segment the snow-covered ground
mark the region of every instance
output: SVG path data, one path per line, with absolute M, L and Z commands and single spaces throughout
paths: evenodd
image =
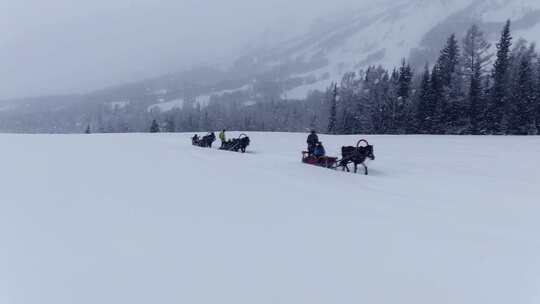
M 540 137 L 368 136 L 377 158 L 370 166 L 371 176 L 347 174 L 301 164 L 299 151 L 304 148 L 305 134 L 252 133 L 251 153 L 241 154 L 191 147 L 188 134 L 76 135 L 0 135 L 0 303 L 10 304 L 207 303 L 261 304 L 288 303 L 354 303 L 477 304 L 540 303 L 540 165 Z M 332 155 L 343 145 L 353 144 L 359 137 L 322 135 L 322 140 Z

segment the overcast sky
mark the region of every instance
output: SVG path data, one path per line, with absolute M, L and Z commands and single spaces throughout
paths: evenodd
M 0 25 L 2 29 L 0 37 L 0 99 L 48 94 L 61 94 L 82 92 L 172 72 L 204 62 L 214 62 L 221 58 L 228 58 L 237 49 L 268 28 L 289 26 L 294 29 L 306 24 L 326 11 L 361 5 L 365 0 L 198 0 L 0 0 Z

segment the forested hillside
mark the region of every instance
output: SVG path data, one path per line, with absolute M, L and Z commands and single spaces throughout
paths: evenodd
M 242 104 L 235 101 L 232 93 L 230 102 L 210 102 L 206 107 L 196 104 L 163 113 L 158 111 L 153 114 L 163 122 L 164 131 L 198 131 L 224 128 L 242 130 L 283 131 L 304 131 L 310 128 L 334 134 L 366 133 L 371 134 L 501 134 L 530 135 L 537 134 L 540 129 L 540 66 L 539 57 L 534 44 L 521 39 L 514 41 L 511 32 L 511 22 L 507 21 L 502 31 L 494 53 L 490 52 L 491 46 L 478 26 L 471 26 L 464 37 L 450 36 L 440 52 L 439 58 L 434 63 L 426 62 L 424 69 L 416 70 L 404 60 L 399 68 L 388 70 L 380 66 L 372 66 L 363 71 L 346 73 L 340 82 L 332 84 L 324 93 L 314 92 L 304 101 L 273 100 L 264 103 Z

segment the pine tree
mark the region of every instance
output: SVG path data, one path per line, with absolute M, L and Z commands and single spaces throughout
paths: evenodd
M 492 77 L 494 81 L 491 94 L 491 99 L 488 105 L 487 127 L 490 134 L 503 134 L 505 131 L 505 113 L 508 94 L 507 95 L 508 76 L 510 61 L 510 48 L 512 44 L 511 29 L 511 22 L 508 20 L 501 34 L 501 38 L 497 46 L 497 54 Z
M 154 119 L 152 122 L 150 129 L 150 133 L 158 133 L 160 132 L 160 128 L 158 122 L 157 124 L 157 120 Z
M 510 99 L 509 110 L 510 110 L 508 122 L 508 133 L 514 135 L 527 135 L 535 133 L 536 127 L 534 124 L 534 118 L 535 106 L 534 102 L 535 88 L 533 76 L 532 61 L 531 54 L 524 54 L 521 58 L 516 82 L 514 86 L 512 95 Z
M 535 98 L 535 118 L 536 130 L 536 134 L 540 134 L 540 58 L 539 56 L 537 63 L 537 74 L 536 84 L 535 86 L 536 88 L 535 93 L 536 91 Z
M 433 69 L 431 77 L 432 95 L 434 109 L 433 122 L 433 128 L 432 132 L 436 134 L 442 134 L 447 133 L 450 126 L 451 115 L 450 110 L 455 98 L 456 86 L 456 75 L 459 69 L 460 57 L 460 50 L 454 33 L 447 40 L 446 44 L 440 53 L 438 60 Z
M 430 93 L 431 107 L 430 111 L 431 115 L 430 123 L 431 129 L 427 131 L 431 134 L 443 134 L 444 130 L 441 128 L 443 119 L 443 113 L 445 109 L 442 99 L 443 99 L 443 88 L 439 68 L 436 64 L 432 70 L 430 84 Z
M 416 132 L 422 134 L 430 133 L 432 128 L 430 122 L 432 118 L 433 113 L 431 111 L 432 109 L 430 73 L 428 65 L 426 64 L 424 72 L 422 76 L 420 87 L 420 92 L 418 97 L 418 101 L 416 111 Z
M 437 62 L 437 68 L 438 66 L 440 80 L 442 81 L 442 86 L 448 86 L 451 84 L 454 73 L 459 72 L 457 71 L 460 61 L 460 49 L 454 33 L 448 39 L 445 46 L 441 51 L 439 58 Z
M 459 120 L 463 111 L 463 103 L 461 73 L 461 67 L 460 62 L 461 60 L 460 49 L 454 33 L 448 39 L 445 46 L 441 51 L 436 67 L 437 73 L 434 75 L 438 78 L 439 84 L 437 99 L 437 117 L 435 125 L 438 134 L 451 133 L 456 133 L 461 124 Z
M 464 74 L 472 78 L 477 71 L 479 64 L 480 70 L 480 75 L 486 72 L 486 68 L 493 56 L 490 52 L 491 44 L 484 39 L 484 34 L 475 23 L 467 32 L 462 42 L 463 47 L 462 58 L 463 58 Z
M 398 83 L 399 84 L 398 89 L 397 96 L 402 99 L 404 100 L 408 100 L 410 96 L 411 90 L 411 84 L 413 76 L 413 73 L 411 68 L 409 64 L 403 59 L 402 64 L 399 70 Z
M 451 82 L 447 89 L 447 108 L 445 116 L 445 134 L 462 134 L 467 132 L 468 122 L 467 113 L 469 109 L 464 80 L 461 74 L 456 72 L 452 76 Z
M 360 94 L 357 113 L 363 113 L 361 120 L 364 122 L 363 128 L 354 130 L 357 132 L 383 134 L 391 133 L 393 129 L 393 119 L 395 111 L 396 99 L 396 89 L 399 77 L 399 73 L 394 72 L 391 77 L 382 67 L 372 67 L 367 70 L 366 75 L 362 84 L 360 84 L 362 89 Z
M 484 115 L 485 109 L 482 79 L 485 70 L 493 55 L 489 51 L 492 45 L 485 40 L 483 33 L 475 23 L 467 32 L 462 42 L 463 46 L 463 51 L 462 56 L 463 60 L 463 74 L 469 78 L 468 87 L 469 87 L 467 99 L 468 101 L 467 109 L 469 129 L 471 134 L 480 134 L 485 125 L 484 120 Z
M 333 83 L 331 87 L 331 92 L 329 92 L 330 112 L 329 116 L 328 133 L 331 134 L 335 134 L 337 126 L 337 100 L 338 92 L 337 83 Z
M 399 122 L 400 104 L 402 101 L 399 96 L 400 73 L 398 69 L 394 69 L 390 75 L 384 70 L 379 69 L 374 70 L 381 74 L 376 77 L 372 77 L 375 81 L 370 84 L 370 95 L 367 102 L 375 102 L 376 105 L 379 105 L 380 116 L 380 125 L 378 133 L 387 134 L 397 134 L 399 129 Z
M 90 125 L 88 125 L 85 131 L 85 134 L 91 134 L 91 129 Z
M 413 72 L 409 64 L 407 64 L 405 60 L 403 60 L 399 72 L 397 88 L 397 98 L 396 109 L 394 120 L 394 133 L 405 133 L 410 130 L 412 125 L 410 119 L 409 115 L 410 105 L 410 95 L 412 90 L 412 86 Z
M 480 61 L 475 61 L 474 65 L 473 73 L 471 76 L 471 82 L 470 82 L 468 98 L 469 102 L 469 110 L 468 115 L 470 126 L 470 133 L 474 135 L 480 134 L 483 118 L 482 116 L 484 109 L 482 94 L 482 71 L 482 66 Z
M 340 117 L 336 119 L 338 120 L 337 129 L 343 134 L 352 134 L 357 128 L 358 123 L 357 118 L 357 112 L 355 108 L 356 97 L 355 94 L 356 94 L 355 89 L 358 88 L 360 82 L 356 75 L 353 71 L 352 73 L 346 73 L 342 78 L 341 83 L 339 89 L 339 112 L 341 112 Z

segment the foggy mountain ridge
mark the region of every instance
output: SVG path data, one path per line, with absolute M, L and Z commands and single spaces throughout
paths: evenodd
M 213 100 L 217 101 L 234 99 L 239 102 L 252 103 L 278 99 L 304 99 L 311 90 L 324 90 L 332 81 L 339 80 L 345 72 L 361 70 L 371 65 L 380 65 L 390 68 L 398 65 L 403 57 L 407 57 L 413 66 L 417 68 L 434 61 L 447 36 L 454 32 L 460 37 L 472 23 L 478 24 L 492 42 L 496 41 L 505 20 L 512 19 L 514 36 L 532 40 L 540 38 L 540 3 L 533 0 L 480 0 L 442 0 L 438 1 L 410 0 L 382 4 L 317 19 L 304 33 L 281 42 L 275 38 L 262 37 L 242 54 L 228 64 L 201 67 L 84 94 L 63 96 L 38 97 L 4 101 L 0 102 L 0 130 L 12 132 L 76 132 L 95 118 L 98 113 L 109 111 L 128 111 L 142 117 L 152 111 L 169 111 L 183 106 L 185 102 L 198 104 L 203 107 Z M 70 117 L 62 122 L 66 125 L 51 124 L 40 125 L 43 117 Z

